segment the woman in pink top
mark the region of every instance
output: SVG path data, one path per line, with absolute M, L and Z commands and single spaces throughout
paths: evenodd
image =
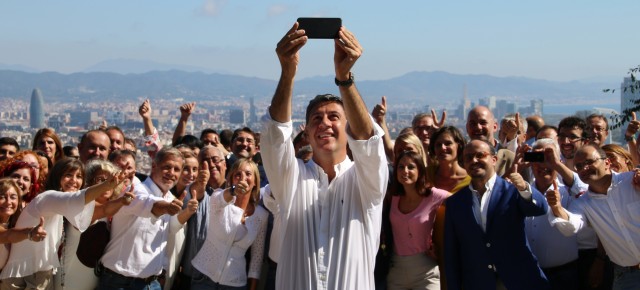
M 421 155 L 410 151 L 405 151 L 399 155 L 394 163 L 394 177 L 392 181 L 390 191 L 392 195 L 390 213 L 390 218 L 394 244 L 391 265 L 387 278 L 388 289 L 440 289 L 440 276 L 433 249 L 432 240 L 432 234 L 436 211 L 449 194 L 446 191 L 429 186 L 426 176 L 426 168 Z

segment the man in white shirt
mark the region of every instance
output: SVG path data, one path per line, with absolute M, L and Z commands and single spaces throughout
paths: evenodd
M 387 183 L 388 175 L 382 139 L 382 129 L 374 123 L 354 84 L 351 69 L 362 53 L 362 49 L 354 35 L 342 26 L 335 42 L 334 60 L 336 80 L 342 99 L 333 95 L 319 95 L 312 100 L 307 108 L 305 133 L 314 153 L 312 159 L 306 163 L 296 157 L 291 139 L 293 130 L 291 118 L 293 85 L 299 59 L 299 49 L 306 44 L 308 38 L 304 30 L 299 30 L 296 22 L 278 44 L 276 51 L 282 68 L 281 77 L 269 110 L 269 115 L 265 117 L 265 131 L 262 137 L 261 150 L 272 193 L 279 206 L 284 237 L 282 241 L 282 251 L 278 258 L 276 289 L 287 290 L 310 289 L 374 289 L 373 272 L 381 225 L 382 202 Z M 354 162 L 347 157 L 347 142 L 352 153 Z
M 575 236 L 566 237 L 549 223 L 547 215 L 530 217 L 525 218 L 525 232 L 532 251 L 548 279 L 552 289 L 560 289 L 565 290 L 578 289 L 578 244 Z M 573 200 L 575 195 L 579 194 L 581 189 L 578 182 L 573 182 L 573 186 L 565 185 L 554 167 L 558 163 L 562 165 L 559 161 L 559 147 L 555 140 L 546 138 L 537 140 L 533 145 L 533 152 L 547 153 L 545 157 L 552 156 L 552 158 L 547 158 L 542 162 L 532 162 L 531 167 L 534 178 L 531 185 L 544 194 L 550 191 L 559 190 L 563 207 L 568 207 Z M 574 177 L 570 180 L 578 180 L 577 173 L 571 172 Z
M 167 241 L 170 232 L 177 232 L 178 228 L 169 228 L 182 226 L 195 211 L 192 203 L 197 209 L 197 199 L 189 200 L 190 206 L 182 211 L 182 198 L 176 199 L 169 190 L 175 185 L 182 171 L 184 160 L 179 150 L 172 148 L 161 149 L 155 156 L 150 177 L 142 183 L 135 186 L 136 197 L 128 207 L 123 207 L 113 218 L 111 226 L 111 239 L 101 260 L 102 266 L 99 289 L 104 290 L 129 289 L 153 289 L 160 290 L 164 264 Z
M 610 170 L 610 162 L 607 158 L 605 153 L 597 144 L 586 144 L 576 152 L 574 159 L 576 169 L 581 180 L 588 184 L 587 199 L 578 198 L 572 207 L 573 212 L 568 211 L 562 207 L 558 194 L 546 196 L 555 219 L 550 220 L 564 235 L 573 235 L 589 224 L 595 231 L 608 256 L 614 264 L 614 280 L 613 289 L 636 289 L 640 283 L 640 229 L 640 172 L 629 172 L 618 174 Z

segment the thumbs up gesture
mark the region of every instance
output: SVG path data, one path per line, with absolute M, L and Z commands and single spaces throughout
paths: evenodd
M 640 121 L 637 120 L 635 112 L 632 112 L 631 119 L 627 127 L 625 134 L 625 139 L 628 140 L 633 138 L 640 128 Z
M 28 233 L 28 239 L 32 241 L 38 242 L 44 240 L 47 234 L 44 228 L 44 217 L 40 217 L 40 220 L 38 225 L 30 229 Z
M 186 210 L 191 214 L 195 213 L 197 210 L 199 205 L 198 200 L 196 195 L 191 195 L 191 197 L 187 204 Z M 185 192 L 186 194 L 186 191 Z

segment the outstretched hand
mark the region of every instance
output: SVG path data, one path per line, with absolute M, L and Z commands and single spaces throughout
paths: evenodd
M 276 48 L 276 52 L 278 56 L 282 69 L 283 73 L 290 73 L 295 74 L 299 60 L 299 51 L 301 47 L 305 45 L 308 39 L 306 35 L 304 30 L 298 30 L 299 25 L 297 21 L 289 30 L 286 34 L 278 43 Z
M 340 29 L 338 33 L 338 38 L 334 40 L 335 44 L 334 61 L 337 80 L 344 81 L 349 79 L 351 70 L 358 58 L 362 55 L 363 49 L 353 33 L 352 33 L 343 26 Z

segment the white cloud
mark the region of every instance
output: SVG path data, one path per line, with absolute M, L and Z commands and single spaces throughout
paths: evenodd
M 205 0 L 203 4 L 198 8 L 196 10 L 196 14 L 207 17 L 213 17 L 217 16 L 225 5 L 227 1 L 228 0 Z
M 272 17 L 280 15 L 284 13 L 290 8 L 285 5 L 281 4 L 277 4 L 269 7 L 268 10 L 267 15 L 270 17 Z

